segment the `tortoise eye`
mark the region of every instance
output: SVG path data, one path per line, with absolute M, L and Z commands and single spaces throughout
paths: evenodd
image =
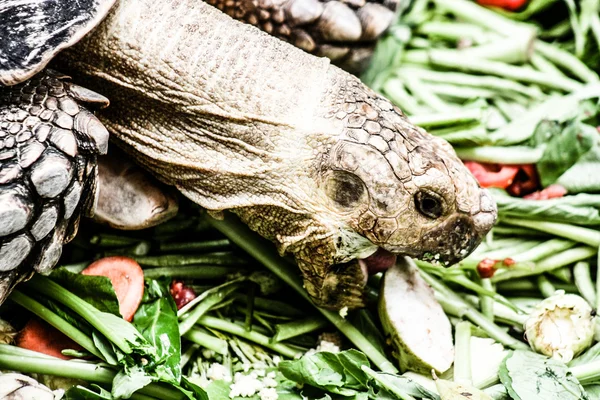
M 440 217 L 443 213 L 443 202 L 441 198 L 437 195 L 430 192 L 420 191 L 415 194 L 414 200 L 416 208 L 420 213 L 429 218 L 435 219 Z
M 365 191 L 364 185 L 360 178 L 353 174 L 345 171 L 336 171 L 331 172 L 327 178 L 326 187 L 326 193 L 331 199 L 343 208 L 348 208 L 354 206 L 362 197 Z

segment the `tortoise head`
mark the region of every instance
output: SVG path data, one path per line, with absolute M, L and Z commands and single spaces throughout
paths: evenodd
M 377 134 L 370 134 L 366 143 L 342 139 L 331 149 L 327 167 L 322 174 L 322 186 L 333 207 L 337 208 L 351 229 L 378 247 L 394 254 L 400 254 L 452 264 L 461 260 L 471 253 L 496 221 L 496 207 L 487 190 L 481 188 L 447 142 L 414 128 L 407 132 L 409 122 L 405 122 L 404 130 L 395 132 L 382 130 Z M 381 133 L 388 136 L 386 141 Z
M 349 304 L 359 307 L 362 301 L 359 287 L 365 285 L 368 274 L 386 269 L 396 261 L 394 255 L 403 255 L 450 264 L 460 261 L 472 252 L 495 223 L 497 216 L 496 206 L 487 190 L 480 188 L 476 180 L 462 163 L 449 143 L 411 124 L 398 108 L 357 81 L 350 80 L 343 93 L 343 101 L 338 101 L 324 118 L 340 132 L 322 154 L 319 163 L 317 183 L 328 209 L 333 215 L 328 219 L 340 221 L 337 237 L 333 240 L 337 253 L 332 264 L 344 264 L 344 269 L 334 265 L 326 270 L 318 296 L 322 299 L 321 303 L 337 308 Z

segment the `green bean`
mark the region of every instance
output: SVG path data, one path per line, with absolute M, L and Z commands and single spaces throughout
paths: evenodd
M 324 329 L 330 322 L 319 316 L 312 316 L 303 319 L 287 323 L 275 325 L 275 335 L 271 338 L 272 342 L 278 342 L 318 330 Z
M 300 356 L 302 353 L 287 345 L 279 343 L 271 343 L 269 337 L 266 336 L 255 331 L 246 331 L 243 326 L 218 318 L 206 315 L 204 315 L 198 322 L 198 324 L 214 329 L 235 335 L 263 346 L 290 358 L 294 358 Z
M 229 248 L 231 244 L 228 239 L 219 239 L 217 240 L 213 240 L 197 242 L 185 242 L 163 243 L 159 243 L 158 250 L 162 252 L 169 252 L 173 251 L 180 252 L 201 252 L 206 251 L 225 250 Z
M 182 267 L 162 267 L 144 268 L 144 277 L 150 279 L 156 279 L 162 277 L 187 278 L 190 279 L 217 279 L 226 277 L 226 276 L 240 271 L 239 268 L 214 265 L 190 265 Z
M 596 307 L 596 291 L 595 286 L 592 280 L 590 270 L 590 262 L 581 261 L 576 263 L 573 269 L 574 279 L 576 285 L 581 295 L 592 307 Z
M 247 264 L 247 259 L 237 256 L 231 252 L 216 252 L 199 255 L 192 255 L 178 254 L 154 256 L 150 256 L 134 257 L 138 263 L 145 266 L 160 267 L 176 267 L 192 265 L 204 264 L 228 266 L 241 265 Z

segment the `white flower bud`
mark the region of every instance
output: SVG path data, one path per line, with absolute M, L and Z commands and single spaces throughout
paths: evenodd
M 531 312 L 525 323 L 525 329 L 528 342 L 534 351 L 562 361 L 567 363 L 591 346 L 595 334 L 594 319 L 591 306 L 581 297 L 573 294 L 566 294 L 562 291 L 557 291 L 554 295 L 540 302 Z

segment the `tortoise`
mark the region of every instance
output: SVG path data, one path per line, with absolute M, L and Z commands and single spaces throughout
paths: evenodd
M 106 152 L 109 138 L 143 169 L 219 218 L 227 209 L 262 236 L 274 242 L 281 254 L 292 253 L 303 275 L 305 288 L 315 304 L 334 309 L 363 307 L 365 303 L 364 288 L 368 274 L 390 266 L 398 254 L 453 263 L 469 255 L 495 223 L 497 211 L 490 194 L 477 183 L 447 142 L 413 125 L 395 105 L 363 84 L 357 77 L 333 65 L 328 58 L 314 56 L 248 24 L 237 21 L 210 5 L 196 0 L 119 0 L 81 0 L 73 3 L 54 0 L 41 0 L 13 3 L 0 9 L 0 20 L 8 22 L 0 36 L 11 38 L 0 46 L 0 186 L 0 299 L 4 299 L 16 284 L 36 272 L 49 272 L 59 259 L 61 246 L 75 235 L 80 215 L 93 215 L 96 205 L 98 156 Z M 44 69 L 52 58 L 52 69 Z M 288 0 L 296 5 L 304 0 Z

